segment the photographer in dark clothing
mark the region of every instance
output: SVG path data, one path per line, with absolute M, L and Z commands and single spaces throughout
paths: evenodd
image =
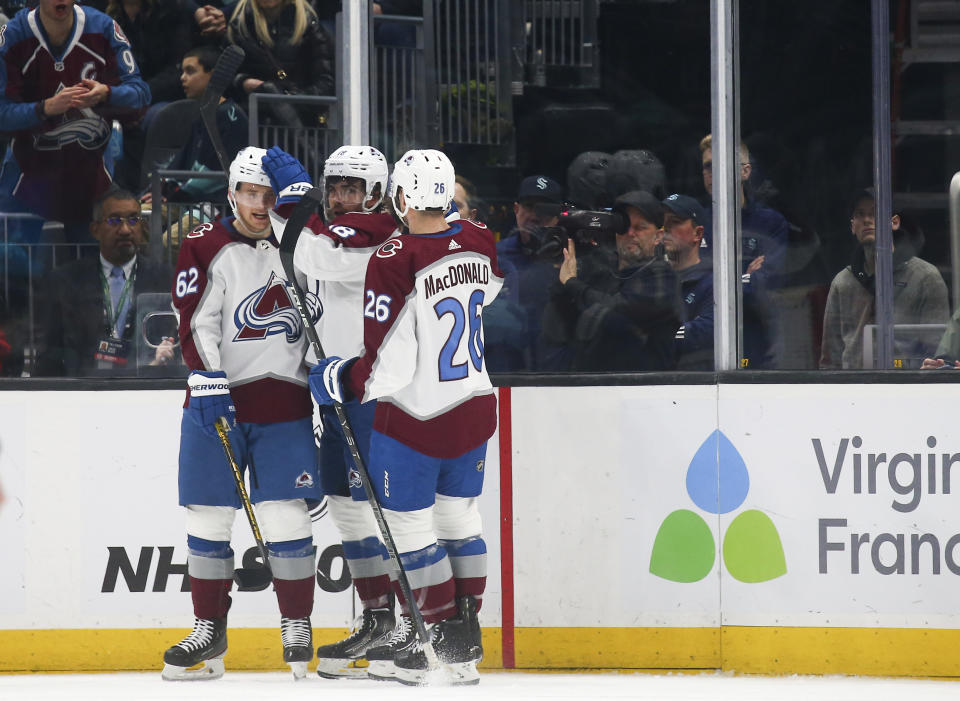
M 612 227 L 599 229 L 592 239 L 579 230 L 567 239 L 557 281 L 551 289 L 551 299 L 545 311 L 538 352 L 544 365 L 552 365 L 552 369 L 572 369 L 587 371 L 669 370 L 675 367 L 675 333 L 683 320 L 677 276 L 666 260 L 661 242 L 663 214 L 659 201 L 648 192 L 632 191 L 617 198 L 613 214 L 597 213 L 611 218 Z

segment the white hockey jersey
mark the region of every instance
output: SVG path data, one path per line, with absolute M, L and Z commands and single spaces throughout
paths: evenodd
M 304 362 L 306 342 L 301 319 L 288 294 L 275 238 L 256 241 L 237 232 L 230 218 L 198 226 L 184 240 L 179 253 L 172 298 L 180 314 L 179 332 L 183 357 L 189 368 L 199 370 L 222 370 L 228 376 L 238 421 L 261 423 L 289 421 L 311 416 L 312 407 Z M 317 309 L 317 298 L 308 293 L 306 299 L 314 317 Z
M 306 275 L 308 289 L 320 300 L 321 312 L 316 328 L 324 351 L 327 355 L 349 358 L 357 355 L 363 350 L 363 298 L 364 282 L 368 261 L 380 245 L 398 232 L 393 217 L 386 213 L 349 213 L 337 217 L 326 226 L 319 217 L 312 217 L 298 240 L 294 255 L 294 267 Z M 313 365 L 316 361 L 312 349 L 308 349 L 307 362 Z
M 373 428 L 427 455 L 444 458 L 457 457 L 487 441 L 496 427 L 496 398 L 485 367 L 482 319 L 482 308 L 493 301 L 504 283 L 498 266 L 494 239 L 485 226 L 461 219 L 441 233 L 429 235 L 403 234 L 384 243 L 370 260 L 366 274 L 363 310 L 364 352 L 352 366 L 346 384 L 363 401 L 378 399 Z

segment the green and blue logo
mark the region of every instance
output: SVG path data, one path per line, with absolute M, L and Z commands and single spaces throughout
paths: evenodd
M 700 510 L 712 514 L 727 514 L 739 508 L 746 499 L 750 485 L 749 474 L 744 460 L 733 444 L 720 430 L 715 430 L 700 446 L 691 460 L 686 476 L 686 487 L 689 497 Z M 650 573 L 667 580 L 682 583 L 699 582 L 712 571 L 716 557 L 716 547 L 712 530 L 702 516 L 690 509 L 678 509 L 669 514 L 662 523 L 656 535 L 650 561 Z M 747 583 L 758 583 L 772 580 L 786 573 L 786 562 L 779 534 L 771 519 L 760 510 L 750 509 L 739 513 L 729 525 L 723 537 L 722 556 L 727 570 L 736 580 Z

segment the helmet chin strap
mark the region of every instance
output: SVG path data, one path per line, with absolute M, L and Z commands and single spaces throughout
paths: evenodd
M 404 197 L 404 206 L 401 212 L 399 205 L 399 201 L 400 191 L 398 190 L 393 197 L 393 201 L 394 209 L 402 222 L 407 226 L 410 226 L 406 221 L 406 216 L 409 211 L 409 205 Z
M 227 198 L 235 219 L 239 219 L 239 214 L 237 210 L 237 205 L 235 196 L 234 192 L 228 192 Z

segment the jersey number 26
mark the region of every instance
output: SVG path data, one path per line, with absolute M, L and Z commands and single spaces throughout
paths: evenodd
M 478 372 L 482 369 L 484 348 L 481 335 L 484 292 L 478 289 L 471 294 L 465 310 L 460 301 L 452 297 L 444 298 L 433 306 L 438 319 L 448 314 L 453 316 L 454 323 L 449 335 L 440 352 L 438 365 L 440 381 L 449 381 L 465 379 L 469 372 L 468 362 L 454 364 L 453 359 L 465 340 L 471 364 Z

